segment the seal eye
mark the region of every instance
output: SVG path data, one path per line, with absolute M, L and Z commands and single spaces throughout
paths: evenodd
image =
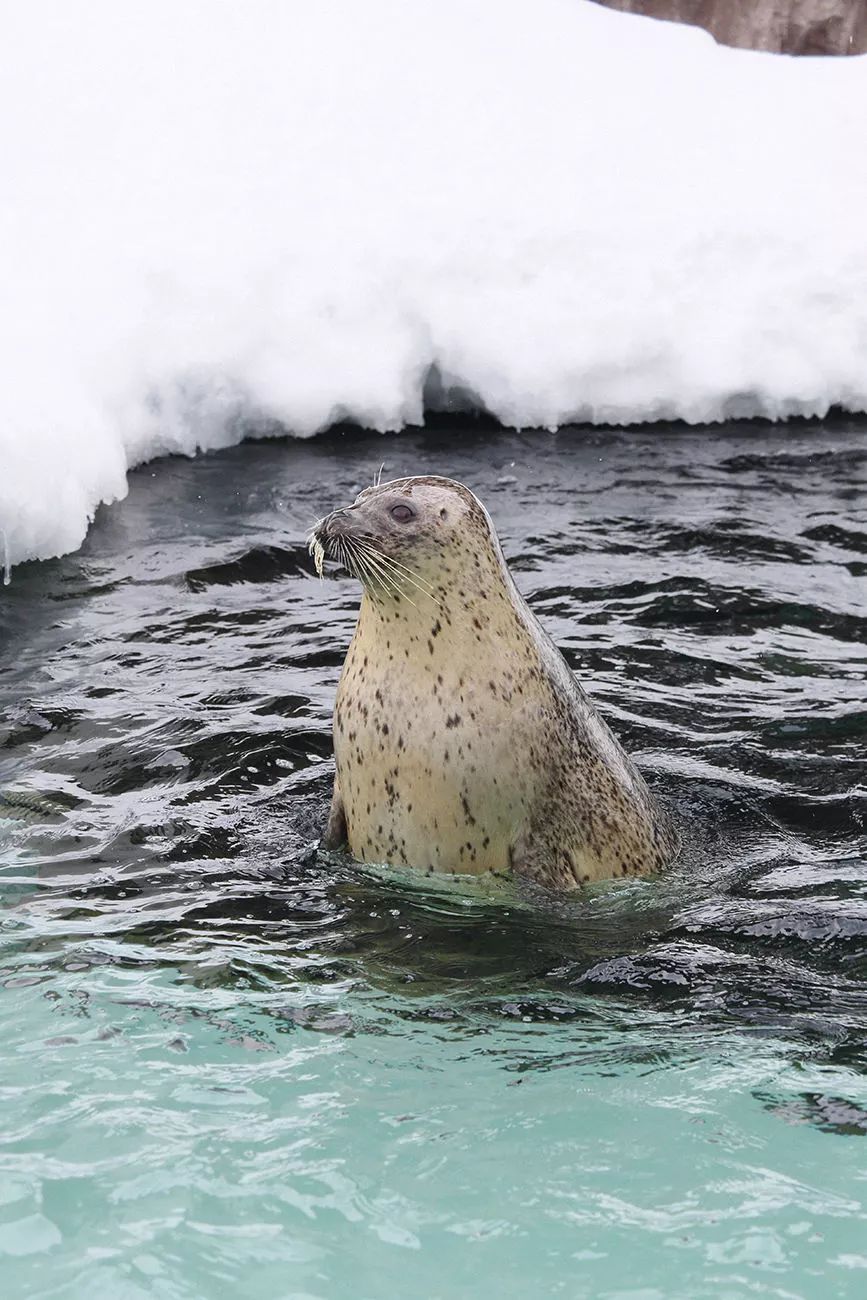
M 415 511 L 408 505 L 400 503 L 391 507 L 390 513 L 393 519 L 401 523 L 409 522 L 414 517 Z

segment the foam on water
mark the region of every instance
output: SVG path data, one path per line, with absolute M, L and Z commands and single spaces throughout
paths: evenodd
M 552 426 L 572 419 L 623 422 L 678 417 L 691 421 L 867 408 L 867 150 L 867 60 L 790 60 L 718 48 L 704 33 L 611 13 L 577 0 L 368 1 L 148 4 L 36 2 L 6 14 L 0 64 L 2 206 L 0 210 L 0 357 L 0 512 L 9 563 L 77 548 L 97 504 L 125 494 L 127 468 L 162 453 L 212 448 L 279 427 L 302 437 L 346 416 L 381 431 L 419 420 L 425 402 L 460 397 L 512 424 Z

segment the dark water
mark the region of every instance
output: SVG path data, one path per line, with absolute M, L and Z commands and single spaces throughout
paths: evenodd
M 80 554 L 18 569 L 0 596 L 0 837 L 6 1129 L 0 1168 L 22 1194 L 0 1226 L 17 1295 L 200 1295 L 247 1280 L 242 1295 L 459 1294 L 474 1278 L 466 1240 L 501 1239 L 484 1267 L 503 1295 L 815 1295 L 816 1278 L 832 1272 L 836 1294 L 861 1294 L 867 1260 L 867 493 L 867 431 L 845 420 L 827 425 L 517 435 L 455 422 L 394 438 L 340 433 L 311 442 L 265 441 L 199 459 L 162 461 L 134 473 L 127 501 L 101 511 Z M 351 579 L 315 580 L 303 540 L 312 520 L 370 482 L 384 460 L 386 476 L 435 472 L 463 479 L 488 505 L 522 590 L 608 719 L 680 820 L 686 848 L 665 880 L 608 885 L 561 899 L 476 883 L 441 886 L 315 854 L 331 782 L 330 706 L 359 600 Z M 423 1130 L 457 1080 L 460 1148 L 424 1192 L 416 1166 L 401 1183 L 403 1120 L 374 1101 L 403 1079 L 400 1104 Z M 201 1244 L 197 1223 L 233 1232 L 279 1143 L 267 1129 L 288 1107 L 314 1146 L 256 1201 L 257 1247 Z M 219 1130 L 212 1096 L 259 1088 L 261 1129 L 249 1133 L 235 1112 Z M 671 1154 L 714 1090 L 722 1146 Z M 497 1208 L 504 1174 L 541 1149 L 550 1177 Z M 593 1130 L 616 1094 L 621 1137 L 601 1158 Z M 553 1092 L 496 1094 L 489 1090 L 536 1078 Z M 586 1188 L 570 1220 L 551 1210 L 572 1195 L 570 1177 Z M 564 1127 L 508 1141 L 561 1109 Z M 358 1194 L 343 1211 L 337 1167 Z M 591 1127 L 568 1159 L 580 1112 Z M 408 1248 L 418 1270 L 410 1287 L 402 1272 Z M 622 1261 L 643 1237 L 634 1277 Z M 417 1133 L 421 1169 L 433 1135 Z M 642 1185 L 663 1197 L 651 1214 Z

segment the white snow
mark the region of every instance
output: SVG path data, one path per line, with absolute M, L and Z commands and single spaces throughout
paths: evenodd
M 303 437 L 346 415 L 382 431 L 421 419 L 423 385 L 431 367 L 509 424 L 550 426 L 574 419 L 617 422 L 825 412 L 831 404 L 867 410 L 867 60 L 794 60 L 722 49 L 701 31 L 618 14 L 579 0 L 52 0 L 4 4 L 0 92 L 0 561 L 59 554 L 79 545 L 97 503 L 124 495 L 126 468 L 167 451 L 191 452 L 240 439 L 247 418 L 273 420 Z

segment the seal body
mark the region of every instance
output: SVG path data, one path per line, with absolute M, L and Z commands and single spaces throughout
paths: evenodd
M 346 844 L 356 859 L 451 872 L 513 871 L 547 886 L 570 888 L 593 879 L 655 872 L 670 860 L 678 846 L 675 833 L 641 777 L 518 592 L 485 508 L 466 487 L 447 479 L 414 476 L 365 490 L 351 507 L 333 513 L 316 525 L 312 547 L 339 560 L 364 583 L 359 618 L 340 679 L 334 712 L 335 784 L 325 846 Z

